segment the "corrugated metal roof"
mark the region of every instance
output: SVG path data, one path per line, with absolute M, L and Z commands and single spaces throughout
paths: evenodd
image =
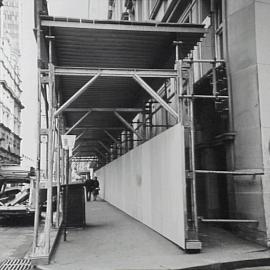
M 174 41 L 182 41 L 181 55 L 182 59 L 189 53 L 205 34 L 205 30 L 202 25 L 187 24 L 155 23 L 119 21 L 97 21 L 66 18 L 58 18 L 46 16 L 41 16 L 41 24 L 45 35 L 51 31 L 49 35 L 54 35 L 55 65 L 63 67 L 72 67 L 87 68 L 91 67 L 121 69 L 119 68 L 140 69 L 173 69 L 175 54 Z M 134 108 L 141 107 L 143 100 L 147 95 L 131 77 L 100 77 L 69 107 L 76 108 Z M 122 132 L 116 128 L 124 126 L 112 112 L 93 112 L 81 122 L 79 127 L 85 126 L 115 128 L 112 132 L 115 137 Z M 82 76 L 60 75 L 60 88 L 63 104 L 69 98 L 92 77 Z M 89 151 L 95 147 L 103 151 L 104 149 L 94 139 L 98 138 L 110 146 L 110 139 L 101 128 L 100 130 L 90 130 L 80 139 L 82 140 L 89 139 Z M 67 126 L 71 126 L 78 121 L 83 114 L 82 112 L 64 112 Z M 161 79 L 148 78 L 147 82 L 156 88 L 162 84 Z M 121 113 L 129 122 L 137 113 Z M 84 145 L 82 156 L 88 155 Z M 80 133 L 83 129 L 76 129 L 73 133 Z

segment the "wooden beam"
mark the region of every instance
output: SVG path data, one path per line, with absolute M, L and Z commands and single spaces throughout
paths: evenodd
M 137 75 L 134 75 L 133 77 L 136 82 L 144 89 L 145 89 L 147 93 L 153 98 L 167 111 L 176 119 L 178 120 L 178 113 L 172 108 L 156 93 L 142 78 Z
M 81 94 L 87 90 L 90 85 L 94 83 L 96 79 L 100 76 L 100 73 L 98 73 L 93 77 L 86 83 L 71 97 L 56 111 L 54 115 L 55 117 L 65 110 L 68 106 L 76 100 Z
M 143 137 L 129 124 L 118 112 L 114 112 L 114 113 L 119 120 L 130 130 L 135 134 L 136 134 L 139 139 L 143 140 Z
M 85 114 L 71 127 L 69 129 L 65 134 L 66 136 L 68 134 L 77 126 L 93 111 L 90 110 Z

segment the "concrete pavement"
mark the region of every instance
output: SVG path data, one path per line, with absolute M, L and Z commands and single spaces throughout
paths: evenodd
M 26 255 L 32 244 L 33 230 L 33 222 L 29 222 L 29 220 L 23 220 L 22 218 L 18 218 L 10 220 L 8 220 L 1 218 L 0 221 L 0 261 L 9 258 L 22 258 Z
M 204 227 L 200 236 L 203 242 L 203 251 L 199 254 L 186 254 L 178 247 L 157 233 L 104 201 L 88 202 L 86 208 L 86 218 L 87 224 L 86 228 L 69 230 L 66 243 L 61 239 L 50 265 L 46 266 L 40 266 L 40 269 L 63 270 L 82 270 L 87 269 L 104 270 L 159 269 L 181 269 L 189 267 L 204 266 L 226 262 L 245 260 L 269 258 L 270 252 L 263 247 L 238 238 L 225 230 L 215 227 Z

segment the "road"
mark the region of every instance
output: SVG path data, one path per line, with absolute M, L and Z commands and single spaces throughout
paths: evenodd
M 8 220 L 0 218 L 0 261 L 1 261 L 7 258 L 12 258 L 14 257 L 19 258 L 23 258 L 29 250 L 31 248 L 33 232 L 33 223 L 21 218 L 12 219 Z

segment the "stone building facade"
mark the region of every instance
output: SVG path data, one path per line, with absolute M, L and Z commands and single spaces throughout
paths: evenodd
M 217 64 L 218 93 L 224 95 L 230 95 L 232 102 L 210 101 L 199 101 L 195 103 L 196 168 L 202 170 L 225 171 L 250 171 L 250 175 L 217 174 L 197 175 L 197 201 L 198 215 L 210 219 L 227 219 L 226 227 L 245 237 L 270 247 L 270 184 L 270 119 L 269 93 L 270 84 L 268 76 L 270 67 L 270 56 L 269 49 L 270 43 L 269 34 L 270 20 L 268 15 L 270 11 L 270 1 L 258 0 L 199 0 L 195 1 L 187 0 L 157 0 L 153 1 L 143 0 L 109 0 L 108 18 L 140 21 L 149 20 L 176 23 L 203 23 L 209 32 L 196 48 L 192 55 L 193 59 L 225 59 L 225 65 Z M 211 77 L 211 64 L 196 64 L 193 75 L 195 94 L 208 94 L 212 86 Z M 155 124 L 173 124 L 164 111 L 158 110 L 151 120 Z M 148 136 L 153 136 L 161 132 L 165 128 L 148 128 Z M 165 98 L 170 97 L 172 90 L 169 81 L 166 90 L 159 93 Z M 241 223 L 230 223 L 229 220 L 251 220 Z M 152 111 L 156 110 L 156 104 L 150 104 Z M 174 96 L 170 101 L 174 107 Z
M 4 0 L 3 5 L 0 9 L 0 163 L 5 164 L 20 164 L 20 146 L 21 140 L 20 136 L 21 118 L 21 112 L 23 106 L 20 100 L 20 96 L 22 91 L 20 87 L 21 83 L 20 76 L 20 69 L 19 65 L 20 51 L 20 0 Z

